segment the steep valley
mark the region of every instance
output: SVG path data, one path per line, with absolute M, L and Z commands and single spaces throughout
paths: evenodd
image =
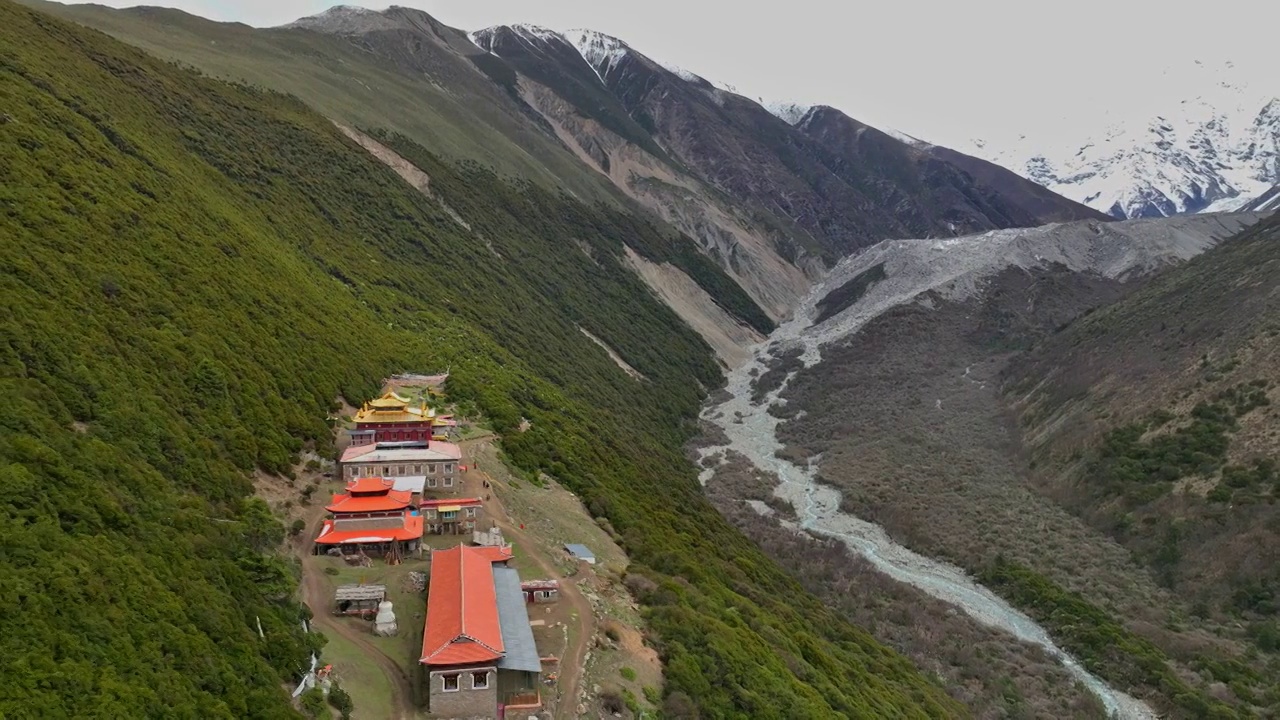
M 1108 683 L 1177 718 L 1274 704 L 1265 665 L 1275 662 L 1264 615 L 1195 612 L 1178 587 L 1170 588 L 1149 565 L 1151 539 L 1165 537 L 1159 526 L 1185 511 L 1151 506 L 1131 521 L 1128 538 L 1088 513 L 1079 501 L 1082 482 L 1062 469 L 1100 445 L 1081 438 L 1081 421 L 1108 428 L 1160 396 L 1145 396 L 1143 405 L 1098 389 L 1111 410 L 1081 413 L 1079 383 L 1062 388 L 1042 380 L 1045 362 L 1074 383 L 1082 378 L 1075 364 L 1099 336 L 1074 334 L 1178 277 L 1208 293 L 1222 290 L 1203 269 L 1218 261 L 1240 269 L 1239 248 L 1249 248 L 1260 279 L 1270 266 L 1260 258 L 1279 246 L 1243 236 L 1184 265 L 1166 270 L 1262 217 L 1247 215 L 1118 224 L 1075 223 L 1025 231 L 1000 231 L 957 241 L 888 241 L 846 260 L 775 333 L 753 362 L 730 375 L 729 394 L 703 414 L 710 427 L 700 454 L 712 499 L 754 537 L 767 538 L 788 527 L 836 540 L 890 576 L 969 611 L 978 621 L 1040 646 L 1067 652 L 1096 678 L 1090 686 L 1111 712 L 1140 717 L 1149 712 L 1095 683 Z M 1268 543 L 1257 533 L 1275 517 L 1263 478 L 1239 497 L 1260 497 L 1242 510 L 1242 522 L 1218 530 L 1220 542 L 1260 543 L 1239 561 L 1265 599 Z M 1098 367 L 1135 369 L 1110 387 L 1145 394 L 1151 371 L 1130 328 L 1088 355 Z M 1233 334 L 1265 341 L 1272 311 L 1247 305 L 1250 311 L 1233 322 L 1204 320 L 1205 335 L 1243 324 L 1254 331 Z M 1236 351 L 1235 382 L 1270 376 L 1263 351 Z M 1196 299 L 1145 304 L 1150 319 L 1199 318 Z M 1268 303 L 1270 282 L 1250 282 L 1237 269 L 1237 295 Z M 1241 419 L 1241 437 L 1267 437 L 1269 424 L 1258 411 Z M 1011 662 L 1003 666 L 1013 685 L 1035 692 Z M 862 582 L 857 559 L 837 582 Z M 1003 595 L 1026 616 L 1013 611 L 976 581 Z M 1188 527 L 1184 548 L 1190 557 L 1197 541 Z M 1202 397 L 1232 385 L 1223 378 Z M 1244 452 L 1232 456 L 1244 463 L 1257 455 Z M 1197 349 L 1182 354 L 1194 368 Z M 1078 502 L 1062 501 L 1069 487 Z M 891 644 L 894 633 L 876 624 Z M 1041 693 L 1031 703 L 1052 702 Z M 1168 367 L 1158 377 L 1177 377 Z
M 448 402 L 494 431 L 467 447 L 501 496 L 508 530 L 555 559 L 575 537 L 600 551 L 611 611 L 626 614 L 626 633 L 596 653 L 565 624 L 563 646 L 582 649 L 556 718 L 618 678 L 646 704 L 616 702 L 622 718 L 945 718 L 1269 717 L 1280 711 L 1277 548 L 1280 214 L 1246 213 L 1119 222 L 980 159 L 873 128 L 825 105 L 783 113 L 652 59 L 607 34 L 512 25 L 464 33 L 419 10 L 339 7 L 276 29 L 210 21 L 175 10 L 0 0 L 0 394 L 9 410 L 0 422 L 0 602 L 0 717 L 299 717 L 286 692 L 331 639 L 308 623 L 338 575 L 299 595 L 300 564 L 286 549 L 311 547 L 290 518 L 323 514 L 291 503 L 319 488 L 342 419 L 395 373 L 446 374 Z M 413 716 L 412 690 L 399 689 L 396 712 Z M 364 574 L 329 557 L 345 583 Z M 359 648 L 339 647 L 347 667 L 361 665 Z

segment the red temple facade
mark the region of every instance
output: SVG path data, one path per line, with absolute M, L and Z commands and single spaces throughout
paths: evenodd
M 419 510 L 411 506 L 412 494 L 409 490 L 394 490 L 394 481 L 377 477 L 365 477 L 349 481 L 345 493 L 335 494 L 326 509 L 332 514 L 324 523 L 316 542 L 317 552 L 324 552 L 331 548 L 339 548 L 343 554 L 360 553 L 376 555 L 402 555 L 417 550 L 421 542 L 423 527 L 422 516 Z
M 367 403 L 354 416 L 355 429 L 350 432 L 353 447 L 381 443 L 430 443 L 436 419 L 434 411 L 423 403 L 416 407 L 411 407 L 409 399 L 389 391 L 381 397 Z

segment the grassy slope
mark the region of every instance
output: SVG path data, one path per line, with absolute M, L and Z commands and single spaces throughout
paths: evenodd
M 325 417 L 338 394 L 358 401 L 389 371 L 452 368 L 451 393 L 492 417 L 513 463 L 554 474 L 613 522 L 652 588 L 643 597 L 668 668 L 668 689 L 693 696 L 705 717 L 939 716 L 962 713 L 909 664 L 829 613 L 723 521 L 701 495 L 690 467 L 678 453 L 706 387 L 720 377 L 708 348 L 617 261 L 620 240 L 642 242 L 659 231 L 529 187 L 514 188 L 477 169 L 441 179 L 463 192 L 469 187 L 478 215 L 506 218 L 472 234 L 348 141 L 324 119 L 290 98 L 221 84 L 160 63 L 107 38 L 1 2 L 2 177 L 3 297 L 0 464 L 5 483 L 0 598 L 10 611 L 0 623 L 1 712 L 14 716 L 287 716 L 278 682 L 298 667 L 314 639 L 299 637 L 287 570 L 272 553 L 281 531 L 247 495 L 250 467 L 284 470 L 305 443 L 327 450 Z M 588 327 L 651 380 L 639 384 L 618 370 L 575 326 Z M 594 259 L 577 249 L 573 236 L 592 244 Z M 255 616 L 264 622 L 265 643 L 251 629 Z
M 175 10 L 157 8 L 111 9 L 102 6 L 23 0 L 35 8 L 99 29 L 160 57 L 189 64 L 214 77 L 256 85 L 293 94 L 324 115 L 356 126 L 385 128 L 405 135 L 447 159 L 472 159 L 499 171 L 551 186 L 566 186 L 587 198 L 602 199 L 617 197 L 606 184 L 548 136 L 540 132 L 466 59 L 443 52 L 446 67 L 434 68 L 449 80 L 447 88 L 421 72 L 408 72 L 340 37 L 302 30 L 258 29 L 236 23 L 219 23 Z

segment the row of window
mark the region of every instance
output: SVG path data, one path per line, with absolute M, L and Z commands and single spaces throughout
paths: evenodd
M 471 684 L 468 689 L 477 690 L 488 689 L 490 680 L 490 671 L 478 671 L 465 674 L 470 676 Z M 462 677 L 464 673 L 452 673 L 442 675 L 443 685 L 444 692 L 455 692 L 462 689 Z
M 474 531 L 476 526 L 476 520 L 459 521 L 459 528 L 454 528 L 443 522 L 431 522 L 427 523 L 427 532 L 434 534 L 441 534 L 445 532 L 454 532 L 455 530 L 468 531 Z
M 442 469 L 444 475 L 454 474 L 456 470 L 456 463 L 445 463 L 439 466 L 432 462 L 431 464 L 393 465 L 378 466 L 372 465 L 365 465 L 359 466 L 349 465 L 347 469 L 348 477 L 359 477 L 376 476 L 384 477 L 403 476 L 416 476 L 425 474 L 422 469 L 426 469 L 425 475 L 436 475 L 438 469 Z
M 429 431 L 383 431 L 380 441 L 390 442 L 403 441 L 418 441 L 431 439 Z
M 459 511 L 440 511 L 438 514 L 440 520 L 451 521 L 457 519 Z M 478 508 L 474 507 L 468 507 L 464 509 L 465 511 L 465 516 L 469 518 L 476 518 Z M 427 519 L 434 519 L 437 511 L 430 509 L 425 510 Z

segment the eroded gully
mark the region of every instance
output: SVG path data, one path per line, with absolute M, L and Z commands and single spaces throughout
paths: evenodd
M 729 400 L 706 408 L 702 417 L 722 429 L 730 442 L 699 450 L 703 458 L 717 458 L 723 463 L 729 450 L 744 456 L 760 470 L 779 479 L 774 493 L 794 507 L 798 520 L 792 527 L 838 540 L 892 578 L 908 584 L 957 607 L 984 624 L 1004 631 L 1021 640 L 1041 647 L 1102 701 L 1109 714 L 1124 719 L 1153 720 L 1156 716 L 1146 704 L 1106 684 L 1057 646 L 1039 624 L 969 577 L 961 568 L 918 554 L 893 541 L 881 527 L 840 510 L 840 491 L 816 482 L 817 457 L 802 467 L 775 455 L 782 447 L 776 433 L 778 422 L 766 409 L 780 398 L 792 376 L 757 404 L 752 402 L 752 370 L 763 374 L 772 356 L 763 345 L 752 359 L 729 374 Z M 804 312 L 776 329 L 767 347 L 782 349 L 800 347 L 806 368 L 819 360 L 824 333 L 812 333 Z M 841 326 L 859 325 L 884 308 L 870 308 L 863 312 L 864 318 L 842 318 Z M 699 479 L 705 484 L 715 473 L 716 466 L 704 468 Z M 896 302 L 911 301 L 900 296 Z

